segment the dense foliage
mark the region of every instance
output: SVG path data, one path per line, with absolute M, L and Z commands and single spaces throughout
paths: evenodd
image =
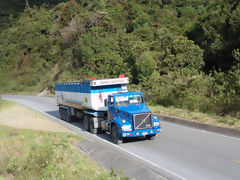
M 87 79 L 92 76 L 99 78 L 115 77 L 123 73 L 130 77 L 131 89 L 140 89 L 151 96 L 151 103 L 185 108 L 207 112 L 225 113 L 233 105 L 238 102 L 240 95 L 240 70 L 239 66 L 240 56 L 239 48 L 240 40 L 240 6 L 239 1 L 229 0 L 148 0 L 121 1 L 113 0 L 91 1 L 87 0 L 77 1 L 72 0 L 62 3 L 55 2 L 50 5 L 40 3 L 47 3 L 39 0 L 35 7 L 33 1 L 31 7 L 26 9 L 15 18 L 11 19 L 0 34 L 0 90 L 6 92 L 33 91 L 53 87 L 55 81 L 63 81 L 81 79 Z

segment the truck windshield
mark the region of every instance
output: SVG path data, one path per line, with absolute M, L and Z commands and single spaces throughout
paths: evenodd
M 128 95 L 124 96 L 116 96 L 115 101 L 116 99 L 116 105 L 119 106 L 123 106 L 133 104 L 139 104 L 143 103 L 143 97 L 140 95 Z

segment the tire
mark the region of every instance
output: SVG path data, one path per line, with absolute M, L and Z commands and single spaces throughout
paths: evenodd
M 63 120 L 63 109 L 61 108 L 59 108 L 59 112 L 61 120 Z
M 62 112 L 63 116 L 63 120 L 66 121 L 66 116 L 67 114 L 65 109 L 64 108 Z
M 121 144 L 122 143 L 122 139 L 120 136 L 119 138 L 118 129 L 116 125 L 113 125 L 111 133 L 113 143 L 117 144 Z
M 156 134 L 152 135 L 148 135 L 145 137 L 149 140 L 154 140 L 156 138 Z
M 90 130 L 90 126 L 89 119 L 90 119 L 88 115 L 85 115 L 84 118 L 84 123 L 83 121 L 84 126 L 84 130 L 89 132 Z
M 90 118 L 90 132 L 93 134 L 97 134 L 97 130 L 98 129 L 94 128 L 94 122 L 93 118 Z
M 67 110 L 66 112 L 66 121 L 69 123 L 73 122 L 72 121 L 72 117 L 68 115 Z
M 97 130 L 97 134 L 103 134 L 104 132 L 105 131 L 101 129 L 103 128 L 98 128 Z
M 70 116 L 69 117 L 68 112 L 69 111 L 65 110 L 66 116 L 66 121 L 69 123 L 73 122 L 72 121 L 72 116 Z

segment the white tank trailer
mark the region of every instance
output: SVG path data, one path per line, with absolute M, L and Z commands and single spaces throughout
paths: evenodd
M 89 81 L 69 82 L 63 83 L 59 83 L 55 85 L 55 92 L 57 100 L 57 104 L 75 108 L 82 110 L 108 111 L 107 110 L 107 108 L 104 104 L 104 100 L 107 99 L 110 94 L 113 94 L 121 92 L 128 92 L 127 87 L 128 82 L 129 84 L 129 80 L 126 76 L 125 78 L 121 78 L 107 79 L 97 80 L 93 78 Z

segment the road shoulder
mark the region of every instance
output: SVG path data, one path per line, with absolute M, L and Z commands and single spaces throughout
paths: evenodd
M 71 131 L 63 126 L 60 125 L 50 120 L 46 117 L 33 110 L 23 106 L 19 104 L 13 104 L 13 105 L 0 111 L 0 124 L 12 127 L 24 129 L 40 130 L 43 131 L 60 132 L 71 133 Z

